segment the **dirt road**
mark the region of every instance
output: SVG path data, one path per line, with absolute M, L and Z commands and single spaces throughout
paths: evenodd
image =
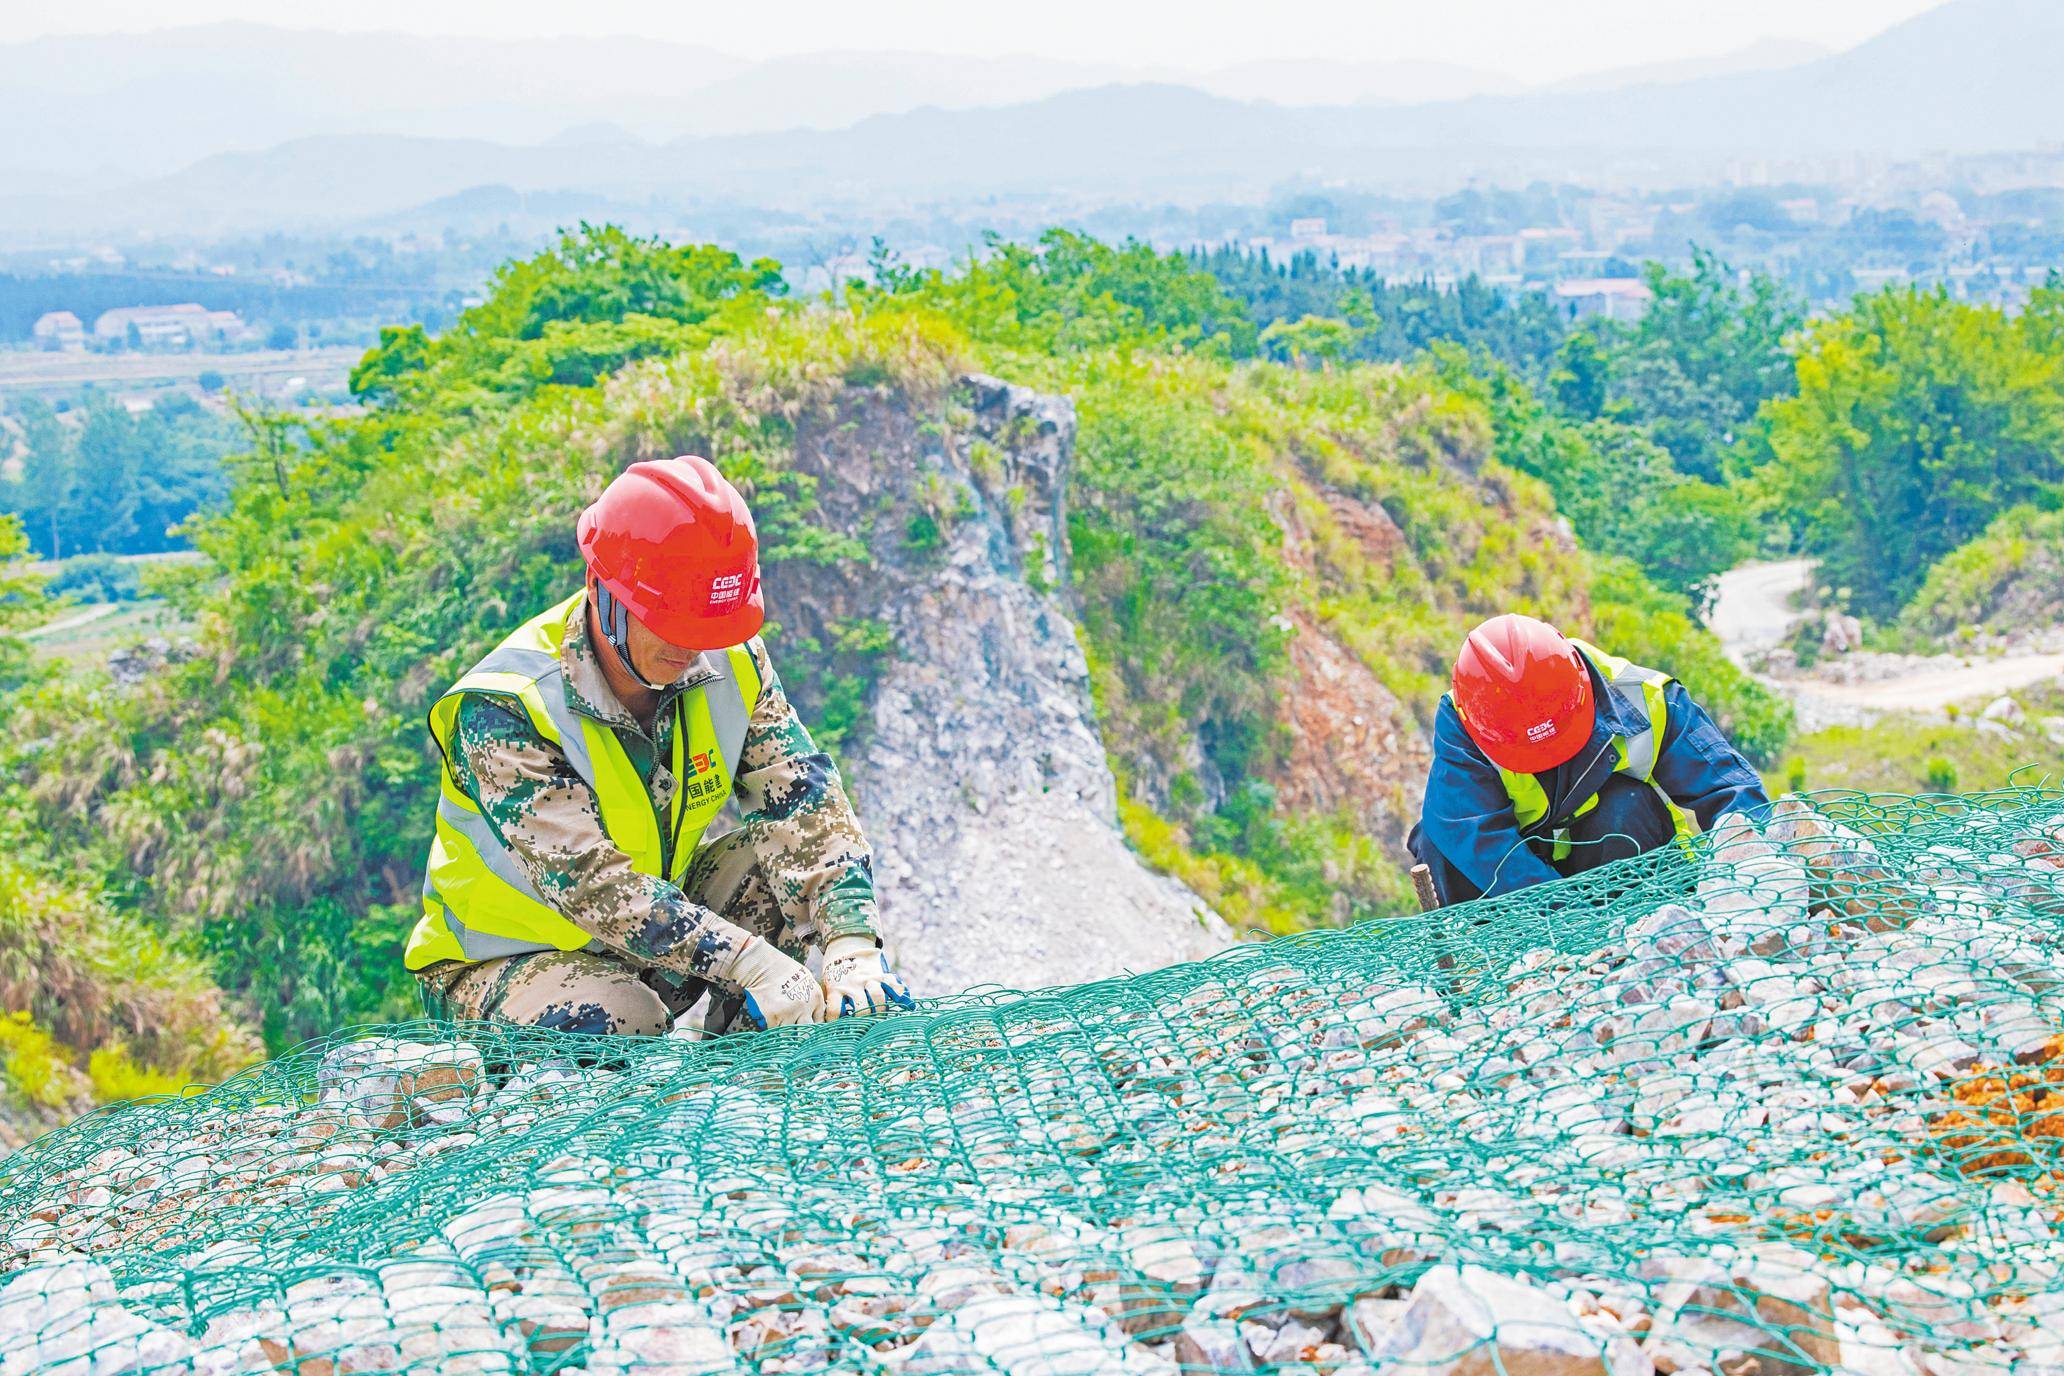
M 1860 652 L 1822 663 L 1804 675 L 1759 675 L 1766 683 L 1794 700 L 1804 728 L 1866 720 L 1891 712 L 1938 712 L 1956 703 L 1979 705 L 2064 673 L 2064 653 L 2031 653 L 1988 657 L 1975 655 L 1902 656 Z M 1723 575 L 1710 624 L 1732 660 L 1748 668 L 1786 641 L 1801 615 L 1791 604 L 1792 596 L 1805 587 L 1813 567 L 1809 560 L 1743 565 Z
M 1802 614 L 1791 606 L 1791 598 L 1806 587 L 1812 573 L 1812 560 L 1799 559 L 1739 566 L 1721 575 L 1717 599 L 1708 623 L 1732 660 L 1745 666 L 1749 660 L 1784 643 Z

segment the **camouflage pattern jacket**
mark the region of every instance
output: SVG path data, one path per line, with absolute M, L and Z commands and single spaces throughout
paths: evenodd
M 616 955 L 635 967 L 706 979 L 749 937 L 744 929 L 689 898 L 673 882 L 637 872 L 604 831 L 597 796 L 556 746 L 539 735 L 520 707 L 489 695 L 467 695 L 457 716 L 452 765 L 456 777 L 542 897 L 596 940 L 587 949 Z M 816 747 L 783 691 L 761 640 L 757 636 L 747 646 L 762 681 L 734 779 L 733 806 L 792 932 L 820 947 L 836 936 L 876 936 L 878 921 L 870 852 L 831 758 Z M 573 617 L 561 652 L 568 705 L 615 729 L 662 820 L 680 783 L 666 764 L 676 723 L 675 700 L 705 677 L 693 671 L 662 694 L 651 733 L 624 707 L 604 677 L 585 613 Z M 455 962 L 424 976 L 466 969 Z

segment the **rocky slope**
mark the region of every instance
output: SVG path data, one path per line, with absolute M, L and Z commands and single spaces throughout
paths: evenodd
M 891 954 L 921 996 L 992 983 L 1022 988 L 1102 977 L 1197 957 L 1232 940 L 1231 933 L 1190 890 L 1146 870 L 1118 832 L 1114 783 L 1097 725 L 1085 657 L 1067 606 L 1065 495 L 1076 426 L 1071 403 L 978 374 L 964 378 L 943 422 L 854 395 L 797 428 L 792 468 L 813 480 L 821 526 L 865 542 L 868 558 L 828 565 L 791 562 L 768 569 L 770 612 L 788 635 L 833 645 L 843 628 L 872 624 L 887 634 L 855 749 L 846 752 L 851 785 L 875 852 Z
M 2058 1228 L 2064 1042 L 2054 1001 L 2064 969 L 2064 798 L 2028 792 L 1823 811 L 1791 801 L 1761 829 L 1733 818 L 1687 857 L 1660 854 L 1564 885 L 1553 909 L 1528 897 L 1457 909 L 1449 922 L 1312 934 L 1140 978 L 718 1043 L 655 1039 L 579 1065 L 546 1033 L 394 1029 L 313 1049 L 207 1094 L 92 1119 L 14 1159 L 0 1190 L 0 1371 L 74 1371 L 603 1373 L 996 1372 L 1019 1376 L 1368 1376 L 1409 1369 L 1435 1376 L 1945 1376 L 2054 1370 L 2064 1358 L 2064 1247 Z

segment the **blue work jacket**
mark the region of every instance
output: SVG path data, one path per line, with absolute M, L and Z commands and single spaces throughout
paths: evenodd
M 1487 897 L 1558 879 L 1558 873 L 1526 844 L 1498 769 L 1468 735 L 1450 695 L 1444 695 L 1437 710 L 1432 761 L 1422 805 L 1420 828 L 1423 838 Z M 1659 748 L 1652 781 L 1708 830 L 1722 814 L 1765 806 L 1770 800 L 1757 772 L 1678 682 L 1665 686 L 1668 715 Z M 1564 765 L 1535 776 L 1549 798 L 1551 819 L 1563 815 L 1580 786 L 1587 797 L 1597 791 L 1606 776 L 1583 766 L 1600 758 L 1602 748 L 1613 736 L 1632 737 L 1647 729 L 1646 718 L 1606 688 L 1596 668 L 1587 661 L 1597 713 L 1591 740 Z

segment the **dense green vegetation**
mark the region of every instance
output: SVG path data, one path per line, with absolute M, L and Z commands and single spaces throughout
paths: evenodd
M 1953 640 L 1969 629 L 2003 633 L 2064 622 L 2064 511 L 2017 505 L 1994 519 L 1979 536 L 1937 561 L 1902 613 L 1900 628 L 1927 640 Z
M 1365 270 L 1333 268 L 1308 251 L 1279 264 L 1262 255 L 1226 248 L 1193 255 L 1190 262 L 1222 283 L 1262 331 L 1261 344 L 1270 356 L 1284 362 L 1317 360 L 1404 361 L 1436 345 L 1456 346 L 1497 359 L 1537 384 L 1544 381 L 1569 328 L 1545 295 L 1514 295 L 1471 276 L 1450 289 L 1429 283 L 1395 283 Z M 1319 352 L 1297 345 L 1316 334 L 1324 340 Z
M 1954 302 L 1941 292 L 1891 291 L 1861 298 L 1849 312 L 1814 323 L 1798 351 L 1798 395 L 1771 402 L 1763 416 L 1773 462 L 1759 471 L 1757 485 L 1766 505 L 1793 518 L 1805 548 L 1820 558 L 1823 583 L 1845 591 L 1859 611 L 1889 620 L 1915 595 L 1938 560 L 1979 535 L 2006 508 L 2042 499 L 2064 481 L 2064 284 L 2040 289 L 2020 316 Z
M 34 397 L 15 404 L 15 418 L 24 435 L 15 475 L 0 482 L 0 511 L 18 515 L 37 553 L 53 558 L 90 553 L 149 553 L 180 547 L 176 529 L 194 512 L 220 502 L 230 483 L 223 458 L 240 443 L 241 428 L 182 396 L 161 401 L 137 416 L 109 397 L 97 397 L 67 416 Z
M 1755 553 L 1805 552 L 1820 561 L 1823 604 L 1935 638 L 2021 610 L 2029 595 L 1971 587 L 2023 566 L 2040 575 L 2046 538 L 2018 517 L 1988 531 L 1988 524 L 2015 505 L 2055 506 L 2064 476 L 2064 285 L 2046 285 L 2020 313 L 1955 301 L 1945 291 L 1895 288 L 1860 297 L 1846 310 L 1808 322 L 1802 304 L 1766 275 L 1742 276 L 1704 252 L 1683 273 L 1647 266 L 1651 305 L 1639 322 L 1564 322 L 1538 298 L 1508 298 L 1472 280 L 1450 291 L 1383 284 L 1300 257 L 1286 265 L 1227 251 L 1198 259 L 1264 323 L 1263 349 L 1306 367 L 1429 349 L 1445 360 L 1449 379 L 1484 396 L 1500 417 L 1501 458 L 1544 479 L 1585 544 L 1634 560 L 1657 584 L 1703 604 L 1719 572 Z M 1957 559 L 1923 595 L 1931 570 L 1955 550 Z
M 1944 502 L 1875 537 L 1938 555 L 1966 544 L 1929 585 L 1934 626 L 1996 604 L 2020 549 L 2054 536 L 2052 518 L 2030 511 L 1985 529 L 2012 496 L 2041 499 L 2051 463 L 2055 294 L 2015 322 L 1911 292 L 1877 297 L 1809 328 L 1776 292 L 1703 259 L 1686 276 L 1652 275 L 1658 306 L 1638 325 L 1573 331 L 1535 305 L 1364 282 L 1225 258 L 1197 262 L 1057 231 L 948 275 L 889 260 L 833 300 L 792 300 L 774 264 L 586 228 L 498 274 L 491 294 L 443 334 L 390 328 L 352 374 L 364 414 L 317 420 L 254 415 L 226 497 L 183 519 L 205 561 L 152 574 L 201 651 L 128 692 L 9 658 L 15 731 L 0 748 L 1 893 L 20 892 L 42 956 L 105 986 L 81 1022 L 64 982 L 0 972 L 0 1012 L 31 1015 L 8 1034 L 25 1064 L 61 1060 L 92 1082 L 88 1052 L 123 1044 L 104 1086 L 219 1068 L 252 1025 L 275 1045 L 353 1018 L 407 1011 L 413 993 L 394 954 L 414 912 L 435 763 L 420 727 L 426 702 L 517 619 L 575 583 L 571 517 L 626 461 L 682 451 L 706 452 L 750 492 L 770 566 L 863 567 L 868 543 L 822 518 L 812 481 L 792 465 L 799 433 L 893 411 L 931 428 L 951 425 L 955 378 L 976 368 L 1073 397 L 1080 427 L 1069 501 L 1072 587 L 1128 830 L 1142 851 L 1248 926 L 1281 929 L 1366 916 L 1407 902 L 1395 841 L 1369 818 L 1409 821 L 1417 780 L 1394 780 L 1363 808 L 1319 806 L 1303 774 L 1319 768 L 1284 703 L 1313 690 L 1297 647 L 1330 645 L 1392 698 L 1401 731 L 1423 730 L 1467 626 L 1500 609 L 1532 611 L 1681 677 L 1762 765 L 1822 772 L 1821 745 L 1789 753 L 1790 711 L 1727 663 L 1694 614 L 1714 574 L 1752 547 L 1795 540 L 1825 554 L 1852 537 L 1835 517 L 1858 463 L 1898 491 L 1939 481 Z M 879 627 L 854 624 L 781 647 L 784 680 L 834 748 L 865 729 L 866 686 L 889 645 Z M 117 595 L 117 570 L 75 563 L 59 573 L 76 596 Z M 48 614 L 27 581 L 0 589 L 0 621 Z M 145 989 L 176 1010 L 155 1041 L 133 1031 Z M 1984 471 L 1943 416 L 1971 418 L 1996 445 Z M 910 549 L 939 541 L 946 508 L 895 527 Z M 1883 392 L 1927 374 L 1929 422 Z M 11 526 L 0 558 L 19 566 L 28 546 Z

